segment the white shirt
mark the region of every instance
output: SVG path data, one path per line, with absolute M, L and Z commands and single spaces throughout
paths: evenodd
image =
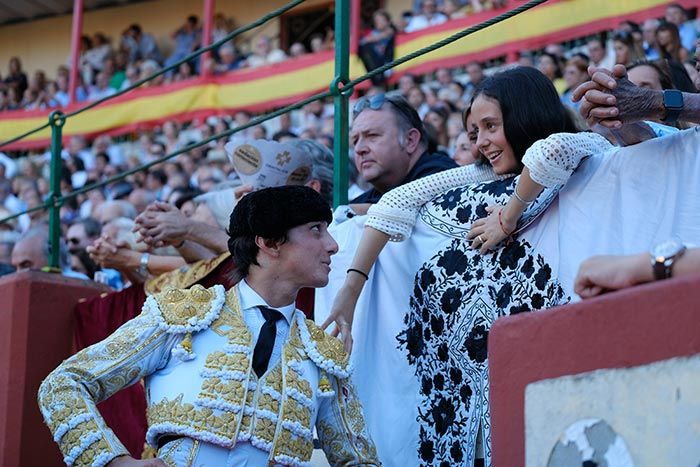
M 282 348 L 287 339 L 295 309 L 295 302 L 283 307 L 277 308 L 269 306 L 263 298 L 254 290 L 250 286 L 245 279 L 239 282 L 238 288 L 241 310 L 245 322 L 252 334 L 253 338 L 253 342 L 257 343 L 260 332 L 265 320 L 260 309 L 261 306 L 276 309 L 283 315 L 284 319 L 278 320 L 276 324 L 276 335 L 272 353 L 268 365 L 268 369 L 273 367 L 280 360 L 281 356 Z
M 438 25 L 444 23 L 448 20 L 447 16 L 441 13 L 436 13 L 429 18 L 424 15 L 419 15 L 412 17 L 405 29 L 406 33 L 417 31 L 428 27 Z

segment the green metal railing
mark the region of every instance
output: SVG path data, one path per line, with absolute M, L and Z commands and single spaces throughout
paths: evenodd
M 51 162 L 50 191 L 45 203 L 7 217 L 0 220 L 0 224 L 29 213 L 49 209 L 50 249 L 49 268 L 58 271 L 59 263 L 60 220 L 60 208 L 66 200 L 121 180 L 135 173 L 143 171 L 177 156 L 221 138 L 229 136 L 321 99 L 333 97 L 335 109 L 334 142 L 334 205 L 347 204 L 348 168 L 349 99 L 356 85 L 399 65 L 452 43 L 474 33 L 515 16 L 549 0 L 531 0 L 524 4 L 445 38 L 431 45 L 415 51 L 351 80 L 349 78 L 350 35 L 350 0 L 336 0 L 335 15 L 336 40 L 335 57 L 335 74 L 328 91 L 321 92 L 277 110 L 253 118 L 247 124 L 215 134 L 198 142 L 193 143 L 160 158 L 99 182 L 78 189 L 64 195 L 60 194 L 61 145 L 62 129 L 68 119 L 128 92 L 155 78 L 175 69 L 180 65 L 216 48 L 234 38 L 279 16 L 306 0 L 294 0 L 255 21 L 235 30 L 222 39 L 196 51 L 177 62 L 157 72 L 110 96 L 98 100 L 67 114 L 57 111 L 52 112 L 47 123 L 1 143 L 1 148 L 47 128 L 51 128 Z

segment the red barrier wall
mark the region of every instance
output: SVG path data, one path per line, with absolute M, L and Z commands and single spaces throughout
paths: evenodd
M 71 355 L 73 336 L 73 310 L 79 299 L 91 297 L 101 292 L 101 288 L 90 282 L 66 278 L 56 274 L 28 271 L 0 278 L 0 467 L 29 466 L 64 466 L 60 453 L 43 421 L 36 402 L 38 388 L 43 378 L 64 359 Z
M 494 324 L 489 335 L 489 357 L 491 392 L 493 465 L 515 467 L 525 465 L 525 389 L 528 384 L 540 380 L 608 368 L 622 368 L 642 365 L 679 356 L 687 356 L 700 353 L 700 276 L 691 276 L 632 288 L 590 300 L 549 310 L 499 319 Z

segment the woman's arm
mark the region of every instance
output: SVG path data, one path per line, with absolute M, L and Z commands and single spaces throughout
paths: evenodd
M 482 254 L 493 248 L 515 231 L 518 220 L 529 204 L 536 199 L 545 187 L 564 185 L 584 157 L 607 150 L 613 146 L 601 135 L 590 133 L 559 133 L 538 141 L 529 148 L 523 158 L 524 168 L 517 182 L 514 193 L 504 207 L 496 205 L 487 207 L 488 216 L 474 222 L 467 238 L 472 241 L 472 248 L 478 248 Z
M 372 227 L 388 235 L 391 241 L 402 241 L 409 237 L 415 224 L 420 208 L 436 196 L 450 189 L 475 183 L 479 183 L 508 177 L 508 175 L 500 176 L 496 175 L 489 164 L 473 164 L 467 166 L 459 167 L 434 174 L 395 188 L 382 196 L 381 200 L 370 208 L 368 212 L 369 216 L 365 224 L 366 227 Z
M 371 227 L 365 227 L 359 244 L 345 280 L 334 300 L 329 317 L 322 325 L 324 329 L 335 322 L 336 326 L 333 332 L 334 337 L 342 332 L 342 338 L 346 351 L 350 352 L 352 348 L 352 340 L 351 331 L 355 307 L 366 281 L 365 275 L 369 275 L 371 269 L 389 239 L 388 235 Z

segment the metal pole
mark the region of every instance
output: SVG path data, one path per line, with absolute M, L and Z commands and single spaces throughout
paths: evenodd
M 204 0 L 204 12 L 203 23 L 202 42 L 201 47 L 209 46 L 212 42 L 213 21 L 215 6 L 215 0 Z M 206 77 L 210 74 L 210 70 L 206 63 L 212 56 L 211 52 L 206 52 L 200 56 L 200 71 L 201 75 Z
M 348 108 L 349 90 L 343 90 L 342 86 L 349 81 L 350 23 L 350 0 L 336 0 L 335 5 L 335 77 L 331 85 L 331 90 L 334 94 L 334 194 L 334 206 L 347 204 L 348 198 L 348 134 L 349 130 L 348 117 Z
M 71 40 L 71 66 L 69 72 L 69 97 L 71 105 L 76 102 L 76 92 L 78 79 L 79 67 L 80 46 L 81 42 L 83 17 L 83 0 L 74 0 Z
M 48 199 L 50 204 L 49 211 L 49 242 L 50 246 L 49 263 L 49 267 L 52 272 L 61 272 L 59 259 L 60 255 L 60 238 L 61 234 L 60 219 L 60 205 L 57 201 L 61 194 L 60 188 L 62 160 L 61 156 L 62 148 L 62 128 L 66 121 L 65 116 L 61 111 L 53 111 L 49 116 L 49 122 L 52 134 L 50 172 L 50 190 L 48 195 Z

